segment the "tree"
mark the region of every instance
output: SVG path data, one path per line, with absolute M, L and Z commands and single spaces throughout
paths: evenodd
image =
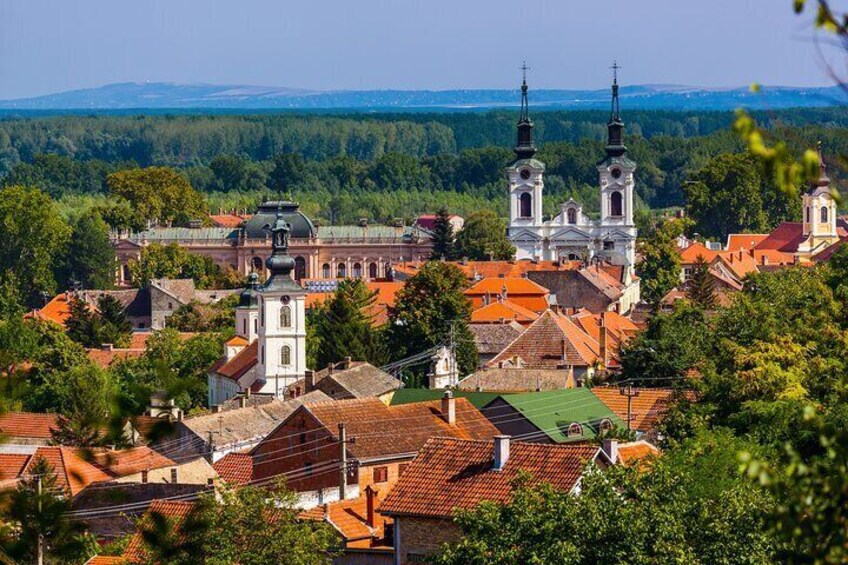
M 113 286 L 117 266 L 115 254 L 109 235 L 109 226 L 95 210 L 84 213 L 73 223 L 70 241 L 68 245 L 68 262 L 66 282 L 72 279 L 79 282 L 82 287 L 88 289 L 108 289 Z
M 686 286 L 686 294 L 687 298 L 699 307 L 705 310 L 710 310 L 714 309 L 717 303 L 717 298 L 715 294 L 715 282 L 710 272 L 709 266 L 702 255 L 698 255 L 694 264 L 692 275 Z
M 162 278 L 171 279 L 190 278 L 194 280 L 196 287 L 200 289 L 215 288 L 222 288 L 227 285 L 231 277 L 217 265 L 209 257 L 193 254 L 175 243 L 166 245 L 156 244 L 148 245 L 141 250 L 139 258 L 130 260 L 128 264 L 132 283 L 137 287 L 146 287 L 152 279 Z
M 641 262 L 637 265 L 637 272 L 641 279 L 642 298 L 648 302 L 656 304 L 670 290 L 680 283 L 681 271 L 681 262 L 677 247 L 676 239 L 682 234 L 686 226 L 685 222 L 674 220 L 668 220 L 662 222 L 657 228 L 642 241 L 640 251 L 642 258 Z
M 117 347 L 125 347 L 129 345 L 131 339 L 133 327 L 131 322 L 128 317 L 123 306 L 118 299 L 111 295 L 105 294 L 98 297 L 97 307 L 100 324 L 98 340 L 101 344 L 106 343 L 110 343 Z
M 68 299 L 69 315 L 65 322 L 65 327 L 69 338 L 85 347 L 98 347 L 102 344 L 98 342 L 98 327 L 97 317 L 91 306 L 83 299 L 77 295 L 73 295 Z
M 451 264 L 431 261 L 425 264 L 416 275 L 410 278 L 398 293 L 396 303 L 389 316 L 389 344 L 394 356 L 398 359 L 422 352 L 435 346 L 449 343 L 453 327 L 453 339 L 456 346 L 457 361 L 461 374 L 466 375 L 477 368 L 477 352 L 473 337 L 468 327 L 472 307 L 463 292 L 467 285 L 466 277 L 459 269 Z
M 18 292 L 25 305 L 32 307 L 39 303 L 42 293 L 52 294 L 56 288 L 54 271 L 60 263 L 59 254 L 65 250 L 70 231 L 49 196 L 37 189 L 20 186 L 10 186 L 0 190 L 0 273 L 13 273 L 13 278 L 2 277 L 16 283 Z
M 48 563 L 65 562 L 81 562 L 92 555 L 91 539 L 83 534 L 82 523 L 70 519 L 71 501 L 58 483 L 54 468 L 42 456 L 37 456 L 16 488 L 5 493 L 6 502 L 3 506 L 2 516 L 4 524 L 0 529 L 0 542 L 6 555 L 21 562 L 35 562 L 40 542 Z
M 340 282 L 332 297 L 318 308 L 311 320 L 316 323 L 315 337 L 320 345 L 316 350 L 316 367 L 320 368 L 339 361 L 347 357 L 360 361 L 367 361 L 378 366 L 384 364 L 386 355 L 381 338 L 381 333 L 373 327 L 373 316 L 371 312 L 376 300 L 376 291 L 370 291 L 362 279 L 347 279 Z
M 57 429 L 52 432 L 53 442 L 59 445 L 86 447 L 100 446 L 115 439 L 113 434 L 107 433 L 110 422 L 117 391 L 113 380 L 107 372 L 93 365 L 87 365 L 73 368 L 50 384 L 55 395 L 60 415 Z
M 159 221 L 179 226 L 186 226 L 190 220 L 204 219 L 206 215 L 206 206 L 202 196 L 191 185 L 183 175 L 167 167 L 148 167 L 123 170 L 110 174 L 107 178 L 107 183 L 111 193 L 127 200 L 135 211 L 136 217 L 145 222 Z
M 148 515 L 142 520 L 141 533 L 145 542 L 145 563 L 154 564 L 192 565 L 199 561 L 208 565 L 229 565 L 236 562 L 242 565 L 314 565 L 331 564 L 339 539 L 332 526 L 324 522 L 299 520 L 294 494 L 280 484 L 267 487 L 248 486 L 235 490 L 224 488 L 217 497 L 213 494 L 203 496 L 188 515 L 182 519 L 170 520 L 160 515 Z
M 239 293 L 234 293 L 227 297 L 211 304 L 202 304 L 194 301 L 181 306 L 167 318 L 167 327 L 176 329 L 181 332 L 191 332 L 195 333 L 206 332 L 214 332 L 229 333 L 234 330 L 235 308 L 238 304 L 240 298 Z
M 512 260 L 515 255 L 515 246 L 506 238 L 506 227 L 503 221 L 494 212 L 484 210 L 470 214 L 464 226 L 456 235 L 455 256 L 472 260 Z
M 284 195 L 291 192 L 294 187 L 304 180 L 306 167 L 304 160 L 301 155 L 293 153 L 283 153 L 276 156 L 273 161 L 273 168 L 268 176 L 267 182 L 267 186 L 278 195 Z
M 442 207 L 438 212 L 434 223 L 433 236 L 433 250 L 430 258 L 434 260 L 445 259 L 454 259 L 454 238 L 453 227 L 450 221 L 450 217 L 446 208 Z

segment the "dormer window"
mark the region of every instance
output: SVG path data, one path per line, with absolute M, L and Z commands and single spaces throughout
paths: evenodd
M 531 175 L 531 171 L 528 169 L 523 169 L 520 171 L 520 175 L 522 179 L 527 180 L 529 179 Z
M 577 222 L 577 210 L 573 208 L 569 208 L 566 213 L 567 219 L 567 223 L 570 224 L 576 224 Z
M 574 422 L 569 425 L 567 432 L 567 437 L 571 438 L 574 437 L 579 437 L 583 435 L 582 426 L 578 423 Z
M 599 428 L 602 433 L 606 433 L 610 432 L 613 428 L 613 425 L 611 420 L 606 418 L 600 422 L 600 424 Z

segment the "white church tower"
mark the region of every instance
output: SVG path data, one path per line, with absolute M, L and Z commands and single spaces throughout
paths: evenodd
M 804 255 L 813 255 L 839 240 L 837 229 L 837 204 L 831 193 L 830 182 L 826 169 L 821 150 L 821 142 L 818 142 L 817 147 L 819 162 L 819 177 L 802 197 L 803 231 L 804 241 L 799 244 L 798 253 Z
M 236 335 L 244 339 L 248 344 L 254 341 L 258 336 L 258 323 L 259 319 L 258 300 L 259 293 L 258 292 L 259 280 L 256 272 L 251 272 L 248 278 L 248 283 L 246 287 L 240 295 L 239 304 L 235 307 L 236 328 Z
M 282 213 L 278 211 L 276 221 L 269 227 L 272 237 L 272 254 L 266 261 L 266 267 L 270 273 L 268 280 L 258 288 L 258 347 L 257 381 L 264 381 L 260 392 L 274 394 L 279 397 L 285 396 L 288 386 L 305 377 L 306 367 L 306 351 L 305 290 L 293 280 L 291 274 L 295 267 L 295 261 L 288 253 L 288 244 L 290 225 L 283 220 Z

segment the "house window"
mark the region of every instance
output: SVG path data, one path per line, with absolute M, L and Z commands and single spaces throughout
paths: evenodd
M 611 431 L 613 427 L 613 425 L 610 419 L 605 418 L 601 422 L 599 427 L 601 432 L 604 433 Z
M 260 300 L 259 308 L 260 310 L 260 323 L 263 328 L 265 325 L 265 318 L 264 301 Z
M 603 249 L 606 251 L 610 251 L 615 249 L 615 243 L 612 241 L 604 241 L 603 245 Z
M 170 473 L 171 477 L 171 483 L 176 484 L 178 481 L 178 469 L 176 468 L 172 468 Z
M 582 427 L 579 423 L 573 422 L 575 423 L 570 424 L 567 431 L 567 437 L 571 438 L 574 437 L 579 437 L 583 435 Z
M 373 470 L 373 483 L 384 483 L 388 481 L 388 466 L 382 466 L 380 467 L 375 467 Z
M 300 445 L 301 444 L 305 444 L 306 442 L 307 435 L 305 432 L 301 432 L 299 436 Z
M 313 473 L 313 465 L 310 463 L 305 463 L 304 468 L 305 475 L 311 477 Z
M 823 223 L 829 222 L 828 221 L 828 209 L 826 206 L 822 206 L 820 212 L 821 220 L 819 220 Z
M 369 278 L 374 279 L 378 278 L 378 267 L 376 263 L 375 262 L 371 262 L 368 267 L 369 271 Z
M 291 327 L 291 307 L 287 305 L 282 305 L 280 312 L 280 328 L 287 328 Z
M 528 218 L 532 216 L 532 197 L 530 193 L 524 191 L 519 197 L 519 216 L 524 218 Z
M 141 480 L 142 484 L 146 484 L 148 481 L 148 471 L 146 470 L 142 470 L 141 473 Z
M 623 205 L 622 194 L 618 191 L 613 191 L 610 196 L 610 216 L 623 216 Z
M 122 267 L 123 275 L 122 277 L 123 281 L 129 281 L 131 278 L 130 270 L 128 264 L 124 264 Z
M 358 262 L 353 265 L 353 278 L 362 278 L 362 265 Z
M 291 365 L 291 348 L 287 345 L 283 345 L 281 349 L 280 358 L 281 365 L 286 366 Z
M 345 278 L 346 276 L 346 265 L 343 263 L 341 263 L 337 265 L 337 278 Z
M 576 209 L 572 208 L 571 208 L 567 210 L 567 223 L 570 224 L 576 224 L 577 222 L 577 213 Z
M 327 279 L 331 278 L 331 268 L 329 264 L 328 263 L 324 263 L 322 267 L 322 278 Z
M 260 360 L 261 364 L 265 365 L 265 348 L 263 345 L 260 349 Z
M 302 257 L 299 256 L 295 258 L 295 279 L 299 281 L 306 278 L 306 260 Z

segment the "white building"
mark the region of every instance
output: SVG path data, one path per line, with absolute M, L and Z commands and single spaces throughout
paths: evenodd
M 624 265 L 631 274 L 635 263 L 635 247 L 637 230 L 633 220 L 634 203 L 633 199 L 635 163 L 627 157 L 623 139 L 624 125 L 620 118 L 617 76 L 612 85 L 612 104 L 605 158 L 598 163 L 600 194 L 600 218 L 596 221 L 583 213 L 581 205 L 571 199 L 561 205 L 560 213 L 550 220 L 543 219 L 544 163 L 533 158 L 536 150 L 532 137 L 533 124 L 529 117 L 526 79 L 522 85 L 521 112 L 517 127 L 518 141 L 515 152 L 518 159 L 505 170 L 509 183 L 510 207 L 508 236 L 517 248 L 516 259 L 555 260 L 589 260 L 595 258 L 603 259 L 615 265 Z

